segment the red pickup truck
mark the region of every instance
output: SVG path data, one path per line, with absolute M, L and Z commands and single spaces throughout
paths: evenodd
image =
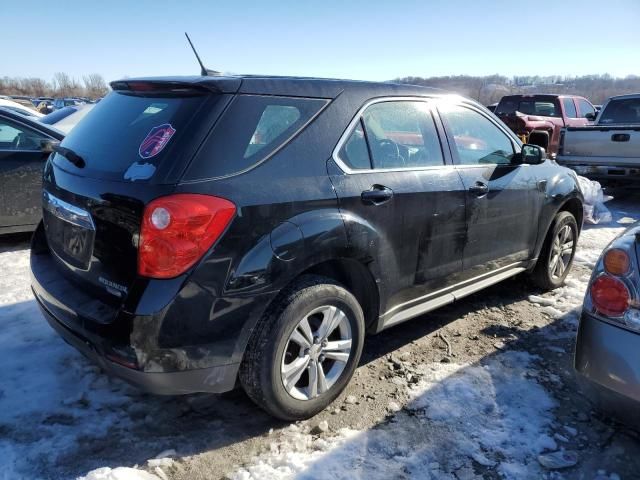
M 526 143 L 531 143 L 545 148 L 550 156 L 556 156 L 558 149 L 561 129 L 565 127 L 572 127 L 588 125 L 595 119 L 596 111 L 593 105 L 586 99 L 579 96 L 547 94 L 535 94 L 533 95 L 516 95 L 504 96 L 497 106 L 494 113 Z

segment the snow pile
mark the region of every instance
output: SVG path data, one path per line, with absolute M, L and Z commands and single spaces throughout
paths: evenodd
M 410 414 L 399 413 L 389 422 L 362 433 L 344 430 L 327 440 L 305 433 L 299 426 L 292 426 L 284 431 L 280 440 L 272 444 L 270 450 L 257 457 L 252 464 L 230 475 L 233 480 L 298 478 L 335 480 L 356 478 L 389 479 L 404 471 L 409 477 L 432 479 L 474 478 L 476 465 L 493 466 L 506 478 L 520 478 L 541 471 L 536 456 L 546 449 L 554 449 L 558 446 L 548 433 L 552 418 L 553 401 L 541 386 L 528 375 L 532 370 L 534 357 L 522 352 L 505 352 L 480 365 L 430 364 L 418 367 L 423 376 L 419 383 L 410 389 L 411 401 L 406 407 Z
M 138 469 L 123 467 L 112 469 L 108 467 L 103 467 L 89 472 L 86 476 L 76 479 L 79 480 L 161 480 L 161 478 L 157 476 Z
M 105 436 L 115 423 L 125 427 L 128 420 L 125 406 L 131 401 L 125 394 L 129 389 L 123 383 L 109 379 L 87 361 L 74 349 L 68 346 L 46 323 L 35 303 L 30 290 L 28 273 L 29 255 L 26 249 L 0 252 L 0 270 L 12 273 L 0 276 L 0 351 L 2 355 L 2 367 L 0 373 L 0 478 L 31 478 L 32 468 L 55 464 L 71 449 L 91 438 Z
M 610 201 L 613 197 L 609 196 L 605 196 L 602 188 L 599 182 L 590 180 L 585 177 L 578 176 L 578 180 L 579 186 L 583 194 L 584 202 L 584 219 L 586 223 L 595 224 L 611 222 L 612 218 L 611 213 L 603 203 Z

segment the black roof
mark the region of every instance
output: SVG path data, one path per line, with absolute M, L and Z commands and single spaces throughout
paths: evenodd
M 181 76 L 159 77 L 147 77 L 124 79 L 111 84 L 134 82 L 153 82 L 195 85 L 224 93 L 236 93 L 334 98 L 344 91 L 351 91 L 360 94 L 370 94 L 370 96 L 395 95 L 419 96 L 443 94 L 448 92 L 434 88 L 388 82 L 377 82 L 306 77 L 267 76 L 249 75 L 240 75 L 236 76 Z

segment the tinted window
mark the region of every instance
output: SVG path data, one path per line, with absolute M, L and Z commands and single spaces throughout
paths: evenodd
M 530 97 L 523 97 L 519 96 L 513 97 L 506 96 L 501 99 L 495 111 L 496 115 L 503 115 L 512 114 L 518 112 L 529 115 L 547 116 L 554 117 L 560 117 L 560 112 L 556 101 L 547 97 L 534 96 Z
M 36 132 L 26 128 L 16 123 L 0 118 L 0 150 L 40 150 L 41 141 L 46 137 Z
M 627 99 L 612 100 L 608 103 L 602 113 L 598 122 L 601 124 L 636 124 L 640 123 L 640 98 L 631 98 Z
M 594 114 L 595 110 L 593 106 L 588 102 L 587 101 L 582 99 L 577 100 L 580 111 L 580 116 L 584 118 L 586 118 L 587 113 L 588 114 Z
M 565 112 L 565 115 L 569 118 L 576 118 L 578 117 L 577 113 L 573 99 L 569 98 L 563 98 L 562 100 Z
M 69 162 L 58 154 L 54 155 L 53 162 L 61 168 L 71 170 L 79 175 L 120 180 L 146 180 L 152 177 L 156 170 L 165 159 L 169 162 L 183 161 L 184 148 L 180 148 L 182 142 L 192 142 L 194 133 L 194 118 L 197 112 L 206 105 L 211 106 L 207 101 L 215 102 L 218 96 L 206 95 L 182 96 L 139 96 L 118 92 L 112 92 L 93 108 L 91 115 L 87 115 L 64 139 L 62 146 L 71 149 L 85 160 L 87 166 L 78 170 Z
M 361 119 L 352 133 L 344 144 L 339 154 L 340 159 L 348 166 L 352 169 L 371 169 L 371 163 Z
M 374 169 L 422 167 L 443 165 L 443 157 L 435 125 L 427 104 L 423 102 L 398 101 L 377 103 L 366 109 L 363 115 L 363 121 L 371 153 Z
M 439 109 L 454 139 L 454 143 L 458 154 L 460 164 L 466 165 L 489 164 L 509 164 L 514 154 L 513 144 L 508 136 L 494 124 L 485 117 L 472 109 L 456 105 L 441 105 Z
M 327 100 L 285 97 L 247 95 L 238 95 L 221 118 L 206 142 L 196 161 L 191 166 L 186 175 L 187 179 L 213 178 L 235 174 L 253 166 L 264 160 L 282 146 L 302 129 L 326 104 Z

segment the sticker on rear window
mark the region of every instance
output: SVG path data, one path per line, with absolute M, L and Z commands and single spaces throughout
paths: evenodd
M 144 159 L 152 158 L 161 152 L 176 131 L 171 125 L 167 123 L 152 128 L 148 135 L 145 138 L 140 145 L 139 152 L 140 157 Z

